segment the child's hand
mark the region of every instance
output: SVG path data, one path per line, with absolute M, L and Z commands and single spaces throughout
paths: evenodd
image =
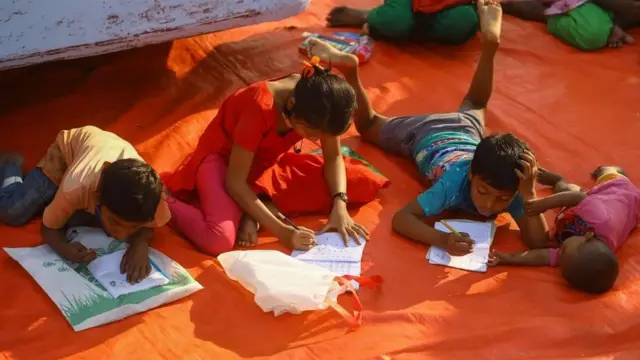
M 525 213 L 529 216 L 533 216 L 538 215 L 543 213 L 547 210 L 545 206 L 543 201 L 534 199 L 535 200 L 531 200 L 525 201 Z
M 122 259 L 120 266 L 120 270 L 123 275 L 126 271 L 127 277 L 127 281 L 132 284 L 137 283 L 146 278 L 150 274 L 152 269 L 150 263 L 148 242 L 144 241 L 139 241 L 130 245 Z
M 316 244 L 315 233 L 311 230 L 307 228 L 302 227 L 298 227 L 298 229 L 292 228 L 294 227 L 289 227 L 288 233 L 282 240 L 287 247 L 298 250 L 303 250 L 305 251 L 310 249 Z
M 535 157 L 533 153 L 529 151 L 525 151 L 525 152 L 520 158 L 519 163 L 523 168 L 522 172 L 517 169 L 515 169 L 516 174 L 519 179 L 519 187 L 518 189 L 522 197 L 526 199 L 530 199 L 535 197 L 535 192 L 536 180 L 538 171 L 537 164 Z
M 98 256 L 94 250 L 87 249 L 84 245 L 80 243 L 75 242 L 61 245 L 57 250 L 60 255 L 65 258 L 73 262 L 80 263 L 89 263 L 94 260 Z
M 505 265 L 506 263 L 505 259 L 509 256 L 494 249 L 490 252 L 488 260 L 487 265 L 492 267 L 497 266 L 501 264 Z
M 449 233 L 447 237 L 447 243 L 445 248 L 448 254 L 454 256 L 460 256 L 465 255 L 471 252 L 473 247 L 474 241 L 470 239 L 468 233 L 460 233 L 461 237 L 452 233 Z

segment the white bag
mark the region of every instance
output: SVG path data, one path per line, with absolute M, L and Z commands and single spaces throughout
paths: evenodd
M 202 289 L 201 285 L 193 279 L 189 273 L 177 263 L 155 249 L 149 248 L 149 255 L 153 262 L 170 280 L 169 284 L 113 298 L 95 278 L 89 270 L 87 265 L 74 263 L 61 258 L 56 252 L 47 245 L 30 248 L 4 248 L 4 250 L 28 272 L 58 307 L 75 331 L 79 331 L 122 319 L 130 316 L 182 298 Z M 94 249 L 99 257 L 124 249 L 128 244 L 108 237 L 101 229 L 83 228 L 73 228 L 66 232 L 70 241 L 82 243 L 85 247 Z
M 266 312 L 273 311 L 276 316 L 286 312 L 298 314 L 304 311 L 325 309 L 331 307 L 343 316 L 353 328 L 360 327 L 362 306 L 355 290 L 349 280 L 361 280 L 365 278 L 351 277 L 342 277 L 324 268 L 298 260 L 278 251 L 270 250 L 251 250 L 249 251 L 233 251 L 219 255 L 218 259 L 227 274 L 232 280 L 236 280 L 244 287 L 255 295 L 255 301 L 262 310 Z M 337 303 L 337 296 L 347 291 L 352 291 L 354 302 L 354 314 L 352 315 Z M 362 283 L 367 283 L 380 282 L 367 280 Z

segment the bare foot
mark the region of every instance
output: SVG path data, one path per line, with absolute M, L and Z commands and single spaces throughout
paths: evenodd
M 352 69 L 358 67 L 358 59 L 355 55 L 346 53 L 339 50 L 327 43 L 317 39 L 311 39 L 307 48 L 307 53 L 309 57 L 317 56 L 321 61 L 337 68 L 341 71 L 345 69 Z
M 3 153 L 1 154 L 0 155 L 0 165 L 7 165 L 14 164 L 20 167 L 22 167 L 22 166 L 24 162 L 24 158 L 18 153 Z
M 613 48 L 617 48 L 622 46 L 626 44 L 635 44 L 635 39 L 621 28 L 617 25 L 614 25 L 610 35 L 607 42 L 608 47 Z
M 483 39 L 487 42 L 499 45 L 501 33 L 502 13 L 502 9 L 499 3 L 488 0 L 477 0 L 477 8 L 480 24 L 480 28 L 482 33 Z
M 542 185 L 553 187 L 560 182 L 564 182 L 564 178 L 560 175 L 552 172 L 544 168 L 538 167 L 537 181 Z
M 329 27 L 351 27 L 360 28 L 366 23 L 367 17 L 369 11 L 367 10 L 357 9 L 344 6 L 339 6 L 332 9 L 329 13 L 326 18 L 328 28 Z
M 249 247 L 257 245 L 258 241 L 258 235 L 259 225 L 254 219 L 249 216 L 245 214 L 242 219 L 239 226 L 238 231 L 236 242 L 241 247 Z

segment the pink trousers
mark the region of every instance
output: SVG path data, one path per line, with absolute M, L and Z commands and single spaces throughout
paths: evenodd
M 170 226 L 185 235 L 200 251 L 215 256 L 233 249 L 237 232 L 242 215 L 242 211 L 225 189 L 225 179 L 227 168 L 224 160 L 219 154 L 213 154 L 206 157 L 200 165 L 197 171 L 195 185 L 199 197 L 200 207 L 193 206 L 176 199 L 169 200 L 169 207 L 172 217 Z

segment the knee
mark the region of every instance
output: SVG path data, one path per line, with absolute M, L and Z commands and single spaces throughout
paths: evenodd
M 17 213 L 9 211 L 4 211 L 0 213 L 0 221 L 6 225 L 12 227 L 19 227 L 23 226 L 28 223 L 31 219 L 31 217 L 25 214 Z
M 431 21 L 427 31 L 426 37 L 437 42 L 449 45 L 461 45 L 474 37 L 479 28 L 479 19 L 476 11 L 471 5 L 461 5 L 449 9 L 443 10 L 439 13 L 434 15 Z
M 198 239 L 193 239 L 200 249 L 202 251 L 213 257 L 232 250 L 235 244 L 237 230 L 234 224 L 221 223 L 223 224 L 207 225 L 202 233 L 198 235 Z
M 395 39 L 408 37 L 410 34 L 414 23 L 413 16 L 413 12 L 410 6 L 406 7 L 399 6 L 396 4 L 384 4 L 370 11 L 367 17 L 367 22 L 371 28 L 374 34 L 379 34 L 386 37 Z

